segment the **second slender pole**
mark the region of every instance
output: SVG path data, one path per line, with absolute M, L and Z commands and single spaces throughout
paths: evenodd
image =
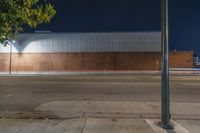
M 13 43 L 11 41 L 10 46 L 10 58 L 9 69 L 9 73 L 11 76 L 12 70 L 12 47 Z

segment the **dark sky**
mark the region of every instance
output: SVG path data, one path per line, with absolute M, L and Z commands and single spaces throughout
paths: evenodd
M 160 10 L 161 0 L 48 0 L 56 7 L 57 13 L 51 24 L 40 25 L 37 30 L 50 30 L 54 32 L 106 32 L 113 31 L 111 32 L 120 31 L 160 31 L 161 23 Z M 200 0 L 169 0 L 170 16 L 170 49 L 185 50 L 194 50 L 196 54 L 200 54 Z M 28 29 L 25 31 L 34 31 L 29 29 Z

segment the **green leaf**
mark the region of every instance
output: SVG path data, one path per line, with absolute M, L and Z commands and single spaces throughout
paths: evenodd
M 23 31 L 23 25 L 27 25 L 33 28 L 35 28 L 40 24 L 45 23 L 49 23 L 55 15 L 56 13 L 56 11 L 52 5 L 44 0 L 0 0 L 0 43 L 2 43 L 13 38 L 19 33 L 22 31 Z M 42 1 L 43 1 L 44 4 L 37 4 Z

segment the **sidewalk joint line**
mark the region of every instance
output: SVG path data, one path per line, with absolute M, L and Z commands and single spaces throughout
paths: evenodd
M 81 133 L 83 133 L 84 129 L 86 125 L 87 117 L 86 118 L 84 114 L 84 116 L 85 118 L 83 126 L 81 130 Z

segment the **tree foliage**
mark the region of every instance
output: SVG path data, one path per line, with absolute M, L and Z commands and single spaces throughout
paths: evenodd
M 5 41 L 13 39 L 15 36 L 17 34 L 22 31 L 23 31 L 23 25 L 27 25 L 31 27 L 32 28 L 36 28 L 39 24 L 46 23 L 50 22 L 50 21 L 56 13 L 55 9 L 54 8 L 51 4 L 46 2 L 46 0 L 0 0 L 0 43 L 2 43 L 2 45 Z M 44 2 L 43 3 L 43 4 L 40 3 Z

